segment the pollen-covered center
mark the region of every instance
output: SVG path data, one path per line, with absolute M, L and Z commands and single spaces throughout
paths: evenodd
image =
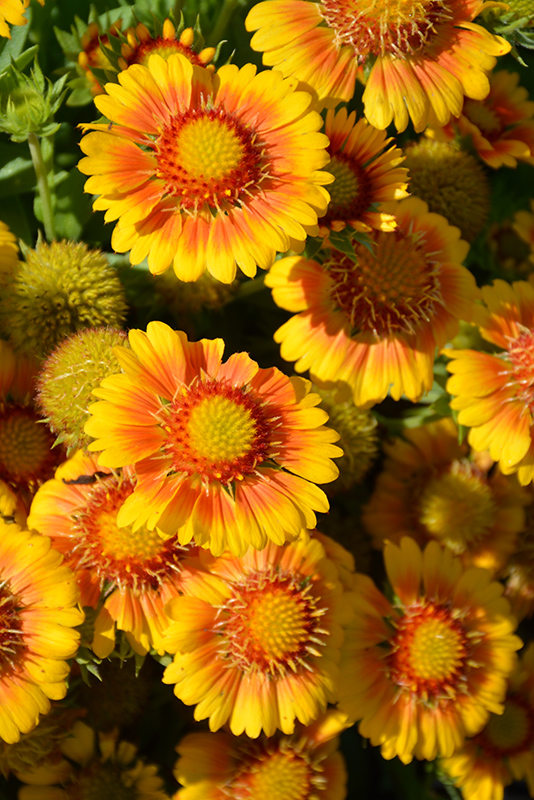
M 244 800 L 273 800 L 278 797 L 287 800 L 306 800 L 310 797 L 312 768 L 306 760 L 292 750 L 287 749 L 283 751 L 277 750 L 271 753 L 265 752 L 261 758 L 254 760 L 236 781 L 232 783 L 232 797 L 238 797 Z
M 339 254 L 326 264 L 332 279 L 331 297 L 334 302 L 345 314 L 355 332 L 371 332 L 380 337 L 399 332 L 413 334 L 422 323 L 435 317 L 436 304 L 442 304 L 441 288 L 439 278 L 439 262 L 433 261 L 427 257 L 421 244 L 413 234 L 406 236 L 397 230 L 389 233 L 376 233 L 373 252 L 363 245 L 355 244 L 354 248 L 357 262 Z
M 47 427 L 41 423 L 31 409 L 24 407 L 6 406 L 0 414 L 0 479 L 20 485 L 30 484 L 35 481 L 46 480 L 57 460 L 57 456 L 52 450 L 54 438 Z
M 333 155 L 330 162 L 324 169 L 334 175 L 335 179 L 334 183 L 328 185 L 328 189 L 331 199 L 326 216 L 321 220 L 324 224 L 331 220 L 357 220 L 367 209 L 371 203 L 371 195 L 368 176 L 365 171 L 355 159 L 343 153 Z
M 195 65 L 203 65 L 203 63 L 193 49 L 184 45 L 177 39 L 173 37 L 171 38 L 157 37 L 143 42 L 125 59 L 128 65 L 138 63 L 147 66 L 150 56 L 157 54 L 164 59 L 167 60 L 171 55 L 178 54 L 184 55 L 189 61 Z
M 512 377 L 513 383 L 515 387 L 515 394 L 518 399 L 523 402 L 530 412 L 532 418 L 534 418 L 534 332 L 525 328 L 521 329 L 519 337 L 510 341 L 507 357 L 513 368 Z
M 1 582 L 0 587 L 0 677 L 15 669 L 17 664 L 17 659 L 24 647 L 24 639 L 21 615 L 22 608 L 17 598 L 11 591 L 7 582 Z
M 295 672 L 301 668 L 309 669 L 308 662 L 311 656 L 319 657 L 327 631 L 320 627 L 320 620 L 326 611 L 317 605 L 317 599 L 311 592 L 311 584 L 291 576 L 284 576 L 271 571 L 250 574 L 235 589 L 233 595 L 223 608 L 216 632 L 222 634 L 222 654 L 245 671 L 252 670 L 272 674 L 283 674 L 289 669 Z
M 117 515 L 121 507 L 134 490 L 134 483 L 130 479 L 111 476 L 95 483 L 84 505 L 73 513 L 73 526 L 77 540 L 72 549 L 70 559 L 77 569 L 89 569 L 104 583 L 116 584 L 121 587 L 151 587 L 155 589 L 168 577 L 177 575 L 181 570 L 180 562 L 186 550 L 178 545 L 175 536 L 164 541 L 155 530 L 149 531 L 144 525 L 134 530 L 131 525 L 119 528 L 116 521 Z
M 440 27 L 451 22 L 453 18 L 450 8 L 450 0 L 322 0 L 319 9 L 328 26 L 334 30 L 336 35 L 336 44 L 352 46 L 359 61 L 364 62 L 369 55 L 380 56 L 391 54 L 399 58 L 414 55 L 428 46 L 439 33 Z
M 449 698 L 453 698 L 461 684 L 468 656 L 468 639 L 467 634 L 461 623 L 443 606 L 430 602 L 424 605 L 407 609 L 407 613 L 397 624 L 397 630 L 392 642 L 392 648 L 389 658 L 390 675 L 393 682 L 417 696 L 424 701 Z
M 427 483 L 420 497 L 417 512 L 417 521 L 429 535 L 438 539 L 457 554 L 463 553 L 471 543 L 481 540 L 494 526 L 495 521 L 496 505 L 490 485 L 477 468 L 468 462 L 454 461 L 448 471 L 433 478 Z
M 464 102 L 462 113 L 471 122 L 478 127 L 482 134 L 487 138 L 492 139 L 497 137 L 502 133 L 503 127 L 501 119 L 491 106 L 483 102 L 466 98 Z
M 252 393 L 241 387 L 235 387 L 225 382 L 209 381 L 197 382 L 187 389 L 162 411 L 167 438 L 166 449 L 172 459 L 174 470 L 178 473 L 191 475 L 198 474 L 206 481 L 216 480 L 227 485 L 252 473 L 261 463 L 275 455 L 271 447 L 272 434 L 280 423 L 280 418 L 270 419 L 262 406 Z
M 242 124 L 237 117 L 221 108 L 206 109 L 192 109 L 175 117 L 163 130 L 155 143 L 158 177 L 165 182 L 165 191 L 177 199 L 184 211 L 192 210 L 196 211 L 203 206 L 214 209 L 239 205 L 256 191 L 268 173 L 268 160 L 254 130 Z
M 531 748 L 534 731 L 534 715 L 531 708 L 518 696 L 511 696 L 507 697 L 502 715 L 491 714 L 487 724 L 477 739 L 485 750 L 490 752 L 498 758 L 520 752 Z

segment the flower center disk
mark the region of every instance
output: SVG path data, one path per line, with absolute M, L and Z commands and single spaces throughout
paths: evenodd
M 534 416 L 534 333 L 525 328 L 518 338 L 512 340 L 508 348 L 508 357 L 513 369 L 513 376 L 516 386 L 516 397 L 527 406 L 533 418 Z
M 32 411 L 25 408 L 8 406 L 0 416 L 0 478 L 17 483 L 31 482 L 40 478 L 45 478 L 49 477 L 47 468 L 52 468 L 56 460 L 56 456 L 51 449 L 55 439 L 45 425 L 39 424 L 38 419 Z
M 273 798 L 284 798 L 284 800 L 306 800 L 310 795 L 310 765 L 302 758 L 289 750 L 285 752 L 266 753 L 251 764 L 247 764 L 248 769 L 237 780 L 232 783 L 232 797 L 238 797 L 244 800 L 273 800 Z
M 22 622 L 20 615 L 21 608 L 17 600 L 16 596 L 12 594 L 7 584 L 0 585 L 0 678 L 8 672 L 16 668 L 17 657 L 24 646 L 24 640 L 22 626 Z
M 119 527 L 116 522 L 117 514 L 127 498 L 134 491 L 134 483 L 130 480 L 111 477 L 98 482 L 89 497 L 83 511 L 78 510 L 73 516 L 74 526 L 78 539 L 72 551 L 72 557 L 76 559 L 78 569 L 90 569 L 99 577 L 102 583 L 107 582 L 123 587 L 139 588 L 144 586 L 150 588 L 157 589 L 161 582 L 172 575 L 176 576 L 180 570 L 180 561 L 186 550 L 178 545 L 175 536 L 164 541 L 155 530 L 149 531 L 144 525 L 135 530 L 131 526 Z
M 222 109 L 201 110 L 193 109 L 171 120 L 155 142 L 159 178 L 165 182 L 165 192 L 177 198 L 183 210 L 195 212 L 205 206 L 214 210 L 239 205 L 246 195 L 250 195 L 257 189 L 268 174 L 268 162 L 263 149 L 256 140 L 256 134 Z
M 491 714 L 489 721 L 477 739 L 480 739 L 485 750 L 490 752 L 500 759 L 505 755 L 510 755 L 525 749 L 530 749 L 534 732 L 534 716 L 530 708 L 519 698 L 507 697 L 502 715 Z
M 333 220 L 357 220 L 369 207 L 371 199 L 369 180 L 365 171 L 352 157 L 341 153 L 336 153 L 324 170 L 334 175 L 335 179 L 334 183 L 329 185 L 329 192 L 331 199 L 326 216 L 320 221 L 324 223 Z
M 173 461 L 173 467 L 177 473 L 190 475 L 199 474 L 205 481 L 216 480 L 227 485 L 251 473 L 270 456 L 270 435 L 277 422 L 270 422 L 265 416 L 259 403 L 241 387 L 234 387 L 223 382 L 210 381 L 196 383 L 162 410 L 165 417 L 164 427 L 167 432 L 166 448 Z
M 397 631 L 392 642 L 392 651 L 389 657 L 389 665 L 392 679 L 399 687 L 417 695 L 421 700 L 433 702 L 440 699 L 451 699 L 456 695 L 464 672 L 468 656 L 467 635 L 460 622 L 453 618 L 449 610 L 439 604 L 429 603 L 425 606 L 408 609 L 406 614 L 397 625 Z
M 419 503 L 417 521 L 430 535 L 439 539 L 457 554 L 464 552 L 468 544 L 479 540 L 494 527 L 496 507 L 490 486 L 477 472 L 472 465 L 453 462 L 450 471 L 431 479 L 423 490 Z
M 358 59 L 362 62 L 371 54 L 377 56 L 392 54 L 400 58 L 414 54 L 426 47 L 433 40 L 437 33 L 436 27 L 453 20 L 447 0 L 322 0 L 319 9 L 328 26 L 334 30 L 336 35 L 336 44 L 352 46 Z
M 364 245 L 355 244 L 356 263 L 346 257 L 340 255 L 328 262 L 327 267 L 333 282 L 331 296 L 335 304 L 345 313 L 355 332 L 373 332 L 378 338 L 401 332 L 413 335 L 421 322 L 427 321 L 434 316 L 436 303 L 442 303 L 438 272 L 439 266 L 427 258 L 413 235 L 407 237 L 396 231 L 391 233 L 378 233 L 375 238 L 374 253 L 370 252 Z
M 318 621 L 325 612 L 316 606 L 316 600 L 310 595 L 308 586 L 301 587 L 300 582 L 293 577 L 278 577 L 273 572 L 248 575 L 243 586 L 237 586 L 234 595 L 225 605 L 218 632 L 223 634 L 223 644 L 229 658 L 245 671 L 251 669 L 274 675 L 278 673 L 282 675 L 289 669 L 296 672 L 300 665 L 309 668 L 307 662 L 309 655 L 321 655 L 316 646 L 325 644 L 320 637 L 326 632 L 318 626 Z

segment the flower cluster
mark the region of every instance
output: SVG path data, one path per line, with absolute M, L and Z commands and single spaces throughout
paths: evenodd
M 533 16 L 528 5 L 471 0 L 157 0 L 118 0 L 115 8 L 78 0 L 0 0 L 0 463 L 0 797 L 11 800 L 335 800 L 421 796 L 500 800 L 515 780 L 534 798 L 534 197 L 534 82 L 514 61 L 532 64 Z

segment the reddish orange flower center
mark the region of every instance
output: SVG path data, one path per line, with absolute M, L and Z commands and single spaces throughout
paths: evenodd
M 221 643 L 222 655 L 244 671 L 259 671 L 273 676 L 283 675 L 289 670 L 296 672 L 301 669 L 313 670 L 309 656 L 320 657 L 328 631 L 320 627 L 320 620 L 327 610 L 318 606 L 318 598 L 313 595 L 311 583 L 302 575 L 289 575 L 271 570 L 248 574 L 240 584 L 235 585 L 233 595 L 223 608 L 216 632 L 222 635 Z
M 21 604 L 17 597 L 11 592 L 7 581 L 1 581 L 0 586 L 0 678 L 8 672 L 13 671 L 16 667 L 17 660 L 24 646 L 24 638 L 20 613 L 22 609 Z
M 229 785 L 228 796 L 237 800 L 273 800 L 273 798 L 284 798 L 284 800 L 307 800 L 315 795 L 310 793 L 315 789 L 324 789 L 326 781 L 321 774 L 319 763 L 314 764 L 306 752 L 298 752 L 284 741 L 277 743 L 266 742 L 262 745 L 251 744 L 240 756 L 239 776 Z
M 477 467 L 469 462 L 454 460 L 447 471 L 429 479 L 420 496 L 417 511 L 417 523 L 422 527 L 426 534 L 438 539 L 457 554 L 461 554 L 473 543 L 479 541 L 495 527 L 496 505 L 489 482 Z
M 491 141 L 498 139 L 503 131 L 504 126 L 503 121 L 496 110 L 490 105 L 489 100 L 483 102 L 465 98 L 462 114 L 471 122 L 479 128 L 484 137 Z
M 534 711 L 526 697 L 511 694 L 507 697 L 502 715 L 491 714 L 487 724 L 481 732 L 474 739 L 477 745 L 481 747 L 486 755 L 499 760 L 506 756 L 512 756 L 525 751 L 531 751 L 534 734 Z
M 239 205 L 256 191 L 268 174 L 268 160 L 263 147 L 252 129 L 242 124 L 234 114 L 227 113 L 223 108 L 191 109 L 177 116 L 165 127 L 155 143 L 158 176 L 165 184 L 165 192 L 176 198 L 184 211 L 196 212 L 203 207 L 217 210 Z
M 516 387 L 516 397 L 523 402 L 530 412 L 531 416 L 534 417 L 534 332 L 526 328 L 521 327 L 520 334 L 517 338 L 511 340 L 508 349 L 508 358 L 512 366 L 513 370 L 512 376 Z
M 369 177 L 360 163 L 353 157 L 344 153 L 335 153 L 325 170 L 334 175 L 335 179 L 334 183 L 329 185 L 328 189 L 331 199 L 327 213 L 321 220 L 321 224 L 327 224 L 333 220 L 340 220 L 344 221 L 359 220 L 363 214 L 373 202 Z
M 439 32 L 439 28 L 453 19 L 450 9 L 450 0 L 322 0 L 319 6 L 320 12 L 329 27 L 335 31 L 337 44 L 352 46 L 359 61 L 364 62 L 369 55 L 380 56 L 391 54 L 399 58 L 418 53 L 427 47 Z
M 405 235 L 398 229 L 391 233 L 375 233 L 373 252 L 363 245 L 355 244 L 356 263 L 344 255 L 335 255 L 326 265 L 333 282 L 331 296 L 336 305 L 346 314 L 355 333 L 370 332 L 379 338 L 401 332 L 412 335 L 422 323 L 430 321 L 436 315 L 436 305 L 443 305 L 439 275 L 439 262 L 430 259 L 425 252 L 423 240 L 414 234 Z
M 396 624 L 397 629 L 391 643 L 391 652 L 388 658 L 388 664 L 391 681 L 401 689 L 407 690 L 421 700 L 432 704 L 444 699 L 453 699 L 463 688 L 469 651 L 467 632 L 461 623 L 445 606 L 428 601 L 424 604 L 407 608 L 405 614 Z
M 128 65 L 136 63 L 142 64 L 146 66 L 151 55 L 157 54 L 166 60 L 172 55 L 177 53 L 186 57 L 192 64 L 197 65 L 204 66 L 204 62 L 200 59 L 198 54 L 190 47 L 183 45 L 177 38 L 165 38 L 161 36 L 141 42 L 132 52 L 133 53 L 124 58 Z
M 48 479 L 51 475 L 54 468 L 63 455 L 61 448 L 52 449 L 54 442 L 54 437 L 46 426 L 39 419 L 32 409 L 27 407 L 6 405 L 0 412 L 0 479 L 21 486 L 30 486 Z
M 224 381 L 207 380 L 195 382 L 163 409 L 164 427 L 167 432 L 166 449 L 172 460 L 173 468 L 177 473 L 189 475 L 199 474 L 205 482 L 215 480 L 228 485 L 252 473 L 266 460 L 275 457 L 273 433 L 280 424 L 279 417 L 270 418 L 262 405 L 246 387 L 235 387 Z
M 157 589 L 163 581 L 175 578 L 181 570 L 181 562 L 187 549 L 179 545 L 175 537 L 164 540 L 154 531 L 149 531 L 143 526 L 135 530 L 130 526 L 119 528 L 116 522 L 118 511 L 134 489 L 134 482 L 130 479 L 111 476 L 95 482 L 87 496 L 86 504 L 73 513 L 73 527 L 76 539 L 69 556 L 69 562 L 74 569 L 88 569 L 104 584 L 134 589 Z

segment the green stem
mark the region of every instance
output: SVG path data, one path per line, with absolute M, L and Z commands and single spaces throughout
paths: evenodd
M 212 31 L 207 40 L 207 45 L 216 47 L 219 42 L 223 39 L 226 29 L 234 12 L 238 5 L 239 0 L 224 0 L 224 2 L 216 22 Z
M 39 139 L 35 133 L 31 132 L 28 136 L 28 143 L 37 179 L 37 184 L 42 206 L 43 221 L 46 239 L 52 242 L 55 238 L 55 228 L 51 194 L 48 179 L 47 170 L 44 161 Z

